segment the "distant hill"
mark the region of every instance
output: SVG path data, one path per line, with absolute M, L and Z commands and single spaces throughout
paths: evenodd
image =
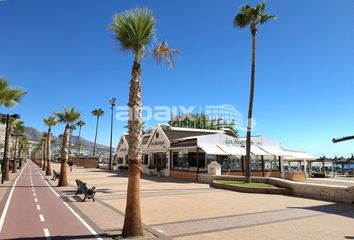
M 36 129 L 31 127 L 26 127 L 25 132 L 24 134 L 27 135 L 28 139 L 32 141 L 36 142 L 40 141 L 42 133 Z M 88 148 L 86 149 L 93 148 L 94 143 L 82 137 L 80 137 L 80 140 L 83 146 L 83 148 Z M 101 145 L 102 144 L 97 144 L 97 149 L 103 151 L 109 151 L 109 146 Z M 74 146 L 78 141 L 78 136 L 73 135 L 71 141 L 71 142 Z M 56 142 L 55 145 L 57 145 L 61 142 L 60 141 L 58 137 L 53 135 L 53 140 L 57 141 Z

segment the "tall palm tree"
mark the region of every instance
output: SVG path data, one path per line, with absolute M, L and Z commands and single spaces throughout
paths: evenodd
M 25 91 L 21 89 L 13 88 L 9 87 L 8 82 L 4 77 L 0 77 L 0 106 L 6 106 L 4 107 L 10 108 L 15 106 L 20 102 L 22 98 L 26 93 Z M 4 180 L 9 180 L 9 147 L 8 149 L 4 149 L 4 163 L 5 167 L 4 172 Z M 6 126 L 6 130 L 8 133 L 7 139 L 5 139 L 5 142 L 9 143 L 10 141 L 10 124 Z
M 61 160 L 60 177 L 58 183 L 58 187 L 63 186 L 67 186 L 67 166 L 66 164 L 69 158 L 69 149 L 70 133 L 70 129 L 72 125 L 76 124 L 76 121 L 80 118 L 81 114 L 80 113 L 75 111 L 75 107 L 69 109 L 65 107 L 63 112 L 55 112 L 54 114 L 58 119 L 59 122 L 65 124 L 65 127 L 62 140 L 61 151 Z
M 234 27 L 243 28 L 249 26 L 251 31 L 252 39 L 252 58 L 251 73 L 250 94 L 248 112 L 247 128 L 246 147 L 246 151 L 245 182 L 251 182 L 250 160 L 251 138 L 252 119 L 255 81 L 256 47 L 256 35 L 258 31 L 257 25 L 267 23 L 269 20 L 277 18 L 275 16 L 266 14 L 265 11 L 266 2 L 262 2 L 255 7 L 252 7 L 248 5 L 241 7 L 238 14 L 234 18 L 233 23 Z
M 96 128 L 95 137 L 93 149 L 93 156 L 95 156 L 96 152 L 96 148 L 97 136 L 98 132 L 99 118 L 104 115 L 104 111 L 100 108 L 94 110 L 90 113 L 95 116 L 96 116 L 97 120 L 96 118 Z
M 46 143 L 47 146 L 46 151 L 46 156 L 47 164 L 46 171 L 46 175 L 49 176 L 51 175 L 51 166 L 52 148 L 51 144 L 52 138 L 51 130 L 58 122 L 58 121 L 55 117 L 51 116 L 43 120 L 44 125 L 48 127 Z
M 142 104 L 141 73 L 141 62 L 146 54 L 146 47 L 155 36 L 155 21 L 154 17 L 149 9 L 138 8 L 115 15 L 111 28 L 115 34 L 116 38 L 124 51 L 132 51 L 134 58 L 132 69 L 132 77 L 130 83 L 129 100 L 128 105 L 129 109 L 128 132 L 129 136 L 128 141 L 129 148 L 128 155 L 128 178 L 127 201 L 125 213 L 125 217 L 122 235 L 123 237 L 143 235 L 143 230 L 141 222 L 140 199 L 140 172 L 142 168 L 141 161 L 142 151 L 141 147 L 143 126 L 142 121 Z M 153 52 L 155 59 L 159 62 L 164 59 L 169 66 L 173 67 L 173 63 L 172 55 L 177 52 L 168 48 L 167 42 L 162 42 Z
M 69 154 L 70 154 L 72 153 L 71 148 L 73 144 L 72 141 L 72 137 L 73 133 L 76 129 L 76 124 L 72 125 L 71 125 L 69 129 L 70 130 L 69 145 Z
M 45 171 L 46 169 L 47 158 L 46 154 L 47 150 L 47 139 L 48 137 L 46 132 L 43 132 L 42 135 L 41 144 L 42 142 L 42 160 L 43 162 L 42 167 L 42 171 Z
M 83 121 L 82 120 L 78 121 L 76 125 L 79 127 L 78 140 L 78 153 L 79 157 L 81 153 L 81 143 L 80 139 L 81 135 L 81 130 L 84 125 L 85 125 L 87 124 Z
M 8 134 L 8 136 L 5 135 L 5 141 L 4 145 L 10 146 L 6 149 L 4 149 L 5 163 L 4 161 L 5 167 L 5 181 L 6 179 L 6 175 L 10 176 L 9 175 L 10 170 L 9 167 L 10 167 L 9 165 L 11 157 L 11 151 L 10 147 L 11 143 L 11 137 L 12 133 L 13 125 L 17 120 L 14 118 L 10 117 L 9 120 L 7 128 Z M 2 124 L 6 124 L 7 122 L 6 116 L 5 118 L 1 118 L 0 121 Z M 5 152 L 6 150 L 6 154 Z
M 17 171 L 17 159 L 16 161 L 17 152 L 16 154 L 18 144 L 18 140 L 20 136 L 24 133 L 25 129 L 25 127 L 23 121 L 16 120 L 13 125 L 13 133 L 15 137 L 14 149 L 14 153 L 13 156 L 14 160 L 13 164 L 12 173 L 16 173 Z
M 22 135 L 19 141 L 19 145 L 18 156 L 19 159 L 23 158 L 22 159 L 21 161 L 27 157 L 25 156 L 27 153 L 29 149 L 29 144 L 28 137 L 26 135 Z M 22 167 L 22 164 L 21 165 Z

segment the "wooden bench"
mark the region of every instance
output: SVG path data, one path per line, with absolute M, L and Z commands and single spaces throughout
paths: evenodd
M 53 172 L 53 176 L 51 180 L 57 180 L 55 179 L 60 178 L 60 173 L 57 173 L 54 169 Z
M 76 198 L 77 194 L 84 194 L 84 197 L 83 202 L 87 199 L 85 198 L 91 199 L 91 197 L 93 201 L 95 201 L 95 197 L 94 199 L 95 193 L 95 187 L 87 188 L 86 183 L 85 183 L 80 180 L 77 180 L 76 178 L 77 190 L 75 196 Z

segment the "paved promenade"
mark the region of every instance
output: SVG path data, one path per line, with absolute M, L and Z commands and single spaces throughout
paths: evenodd
M 35 164 L 29 161 L 24 167 L 19 176 L 14 182 L 9 196 L 6 201 L 0 220 L 0 239 L 101 239 L 88 224 L 83 220 L 65 203 L 61 200 L 54 190 L 49 187 Z
M 192 183 L 163 177 L 142 176 L 141 185 L 141 195 L 142 217 L 146 230 L 146 239 L 159 237 L 166 239 L 283 239 L 314 239 L 329 240 L 336 239 L 354 239 L 354 205 L 334 203 L 288 196 L 240 193 L 210 188 L 207 184 Z M 122 227 L 125 207 L 127 180 L 126 173 L 115 173 L 97 169 L 74 168 L 68 175 L 69 187 L 59 189 L 71 205 L 87 218 L 87 222 L 105 232 L 116 232 Z M 96 202 L 89 201 L 81 202 L 79 198 L 74 198 L 75 188 L 75 179 L 79 179 L 87 183 L 88 187 L 97 186 Z M 55 169 L 59 170 L 59 164 L 54 164 Z

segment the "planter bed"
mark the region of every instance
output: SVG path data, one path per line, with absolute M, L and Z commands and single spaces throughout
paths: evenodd
M 210 186 L 214 188 L 222 189 L 240 192 L 251 193 L 271 194 L 292 195 L 292 191 L 289 189 L 276 187 L 276 186 L 264 183 L 246 183 L 239 181 L 232 181 L 214 180 Z

